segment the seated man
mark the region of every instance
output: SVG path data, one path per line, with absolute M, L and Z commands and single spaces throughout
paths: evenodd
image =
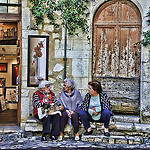
M 110 136 L 109 129 L 108 131 L 109 124 L 112 108 L 110 102 L 110 101 L 107 96 L 106 93 L 102 92 L 102 90 L 101 83 L 97 81 L 92 81 L 88 83 L 89 87 L 88 91 L 90 92 L 86 94 L 86 95 L 81 106 L 81 109 L 79 113 L 80 118 L 83 124 L 85 129 L 87 130 L 84 135 L 88 135 L 92 134 L 92 129 L 90 125 L 90 122 L 95 122 L 104 123 L 104 135 L 106 136 Z
M 46 113 L 47 107 L 44 111 L 45 106 L 50 108 L 52 104 L 57 104 L 57 100 L 55 99 L 55 95 L 50 89 L 51 82 L 50 84 L 50 82 L 46 80 L 42 80 L 39 85 L 39 89 L 33 94 L 33 100 L 32 98 L 33 106 L 33 114 L 35 118 L 40 120 L 43 124 L 43 129 L 41 141 L 46 141 L 46 134 L 50 134 L 50 139 L 55 141 L 60 134 L 60 113 L 52 113 L 50 114 Z M 50 129 L 50 123 L 52 123 L 52 128 L 50 132 Z M 41 109 L 42 108 L 44 109 Z M 45 112 L 42 112 L 43 111 Z

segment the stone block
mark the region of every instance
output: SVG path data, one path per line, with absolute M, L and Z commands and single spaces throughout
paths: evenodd
M 26 30 L 29 25 L 30 27 L 30 9 L 26 7 L 22 9 L 24 10 L 21 12 L 23 12 L 22 15 L 22 29 L 24 30 L 25 29 Z
M 84 50 L 80 51 L 76 51 L 74 50 L 72 51 L 68 51 L 70 52 L 66 55 L 70 58 L 74 58 L 78 59 L 79 58 L 84 59 L 88 59 L 89 57 L 90 52 L 88 51 L 82 51 Z
M 127 144 L 127 139 L 115 139 L 115 144 Z
M 44 31 L 48 31 L 53 32 L 54 28 L 54 26 L 52 25 L 44 25 Z
M 97 137 L 96 139 L 95 137 L 95 142 L 102 142 L 102 138 L 101 137 Z
M 137 123 L 139 123 L 140 119 L 140 117 L 134 116 L 128 116 L 122 115 L 124 116 L 118 115 L 114 115 L 114 120 L 117 122 L 125 122 L 134 123 L 132 122 Z
M 121 130 L 126 131 L 127 130 L 128 131 L 132 131 L 133 123 L 128 123 L 116 122 L 115 126 L 117 130 Z
M 57 49 L 59 50 L 55 50 L 55 56 L 53 57 L 58 58 L 63 58 L 64 56 L 64 50 L 62 49 Z
M 88 59 L 73 59 L 72 62 L 72 68 L 74 68 L 72 71 L 72 75 L 76 77 L 88 77 Z
M 58 38 L 59 38 L 59 33 L 53 33 L 52 35 L 53 39 Z
M 135 122 L 134 126 L 135 124 L 135 130 L 138 131 L 149 133 L 150 133 L 150 124 L 136 124 Z
M 27 53 L 28 48 L 28 44 L 26 43 L 28 43 L 28 39 L 24 38 L 23 40 L 22 38 L 22 48 L 23 46 L 22 53 L 22 57 L 27 57 L 28 51 Z M 24 54 L 24 55 L 23 56 L 23 54 Z M 25 63 L 25 62 L 24 61 L 24 63 Z
M 104 137 L 102 140 L 103 143 L 108 144 L 109 142 L 109 138 Z
M 115 144 L 115 139 L 111 138 L 109 140 L 109 144 Z

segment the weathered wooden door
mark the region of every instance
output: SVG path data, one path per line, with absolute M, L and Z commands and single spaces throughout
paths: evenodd
M 140 106 L 139 98 L 140 88 L 139 90 L 140 72 L 140 48 L 134 45 L 140 40 L 141 28 L 141 17 L 140 13 L 138 9 L 132 2 L 125 0 L 112 0 L 105 3 L 99 8 L 95 14 L 93 22 L 93 78 L 98 80 L 102 82 L 103 89 L 107 92 L 111 99 L 113 106 L 113 108 L 116 113 L 137 114 L 139 113 L 139 104 Z

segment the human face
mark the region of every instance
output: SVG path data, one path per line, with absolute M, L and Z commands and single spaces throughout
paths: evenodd
M 50 85 L 45 85 L 44 91 L 46 92 L 44 93 L 50 93 Z
M 90 85 L 88 87 L 89 94 L 92 96 L 97 96 L 98 94 L 98 92 L 92 89 L 94 88 Z
M 64 82 L 63 88 L 64 92 L 65 92 L 69 93 L 71 90 L 71 86 L 69 86 L 68 87 L 67 82 Z

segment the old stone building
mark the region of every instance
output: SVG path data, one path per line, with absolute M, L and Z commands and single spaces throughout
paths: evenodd
M 136 116 L 140 117 L 140 122 L 148 124 L 150 123 L 150 86 L 149 65 L 150 59 L 149 47 L 137 46 L 134 44 L 138 42 L 143 38 L 141 33 L 148 30 L 145 17 L 149 10 L 150 2 L 149 0 L 91 0 L 89 4 L 90 15 L 88 21 L 90 32 L 89 31 L 90 42 L 88 42 L 85 35 L 80 34 L 79 37 L 73 36 L 67 36 L 67 78 L 73 78 L 77 84 L 77 89 L 79 89 L 84 97 L 88 87 L 88 82 L 94 79 L 101 80 L 103 88 L 109 96 L 113 105 L 115 115 Z M 52 89 L 58 97 L 62 89 L 62 85 L 64 76 L 64 28 L 61 27 L 57 28 L 49 24 L 49 21 L 46 17 L 43 24 L 36 30 L 33 25 L 34 19 L 30 11 L 31 4 L 29 0 L 10 0 L 6 1 L 0 1 L 0 29 L 1 31 L 0 36 L 2 42 L 0 42 L 0 63 L 3 65 L 8 64 L 7 71 L 0 74 L 0 78 L 5 80 L 5 85 L 0 87 L 17 89 L 15 93 L 16 98 L 14 103 L 6 102 L 12 107 L 18 111 L 16 112 L 17 122 L 12 122 L 24 128 L 27 120 L 32 116 L 32 94 L 37 89 L 38 79 L 43 78 L 50 80 L 53 85 Z M 44 48 L 39 56 L 40 58 L 38 62 L 34 57 L 33 51 L 39 43 L 42 43 Z M 12 71 L 11 64 L 16 64 L 18 68 L 17 73 L 17 84 L 13 84 Z M 11 29 L 12 38 L 8 35 Z M 4 39 L 4 31 L 7 36 Z M 13 40 L 17 41 L 14 45 Z M 1 95 L 6 94 L 2 91 Z M 39 69 L 37 70 L 37 64 Z M 16 38 L 15 31 L 17 35 Z

